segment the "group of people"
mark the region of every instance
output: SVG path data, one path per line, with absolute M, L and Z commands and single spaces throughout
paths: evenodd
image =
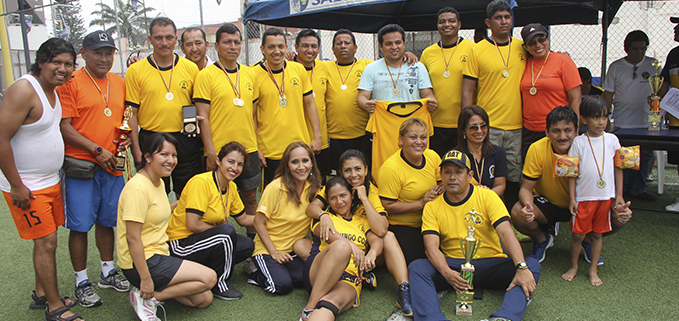
M 615 135 L 605 133 L 611 102 L 616 106 L 616 125 L 639 120 L 640 98 L 629 88 L 640 88 L 650 74 L 640 68 L 648 42 L 642 31 L 630 33 L 624 43 L 628 56 L 613 64 L 604 84 L 603 98 L 585 90 L 578 69 L 568 55 L 550 51 L 548 28 L 534 22 L 521 29 L 522 41 L 511 36 L 513 20 L 508 2 L 497 0 L 488 3 L 486 23 L 492 33 L 476 43 L 458 36 L 462 18 L 452 6 L 439 10 L 437 24 L 441 40 L 425 49 L 420 58 L 405 50 L 405 32 L 399 25 L 386 25 L 376 34 L 383 60 L 357 59 L 354 33 L 343 28 L 333 35 L 334 62 L 317 60 L 321 37 L 312 30 L 301 30 L 295 40 L 295 53 L 289 53 L 285 32 L 269 27 L 261 36 L 263 60 L 250 67 L 238 63 L 243 35 L 235 25 L 226 23 L 216 31 L 214 46 L 219 56 L 213 63 L 205 53 L 209 44 L 203 29 L 187 28 L 179 38 L 184 58 L 173 52 L 178 39 L 173 21 L 164 17 L 153 19 L 148 32 L 153 54 L 131 63 L 124 79 L 110 72 L 116 48 L 111 35 L 99 30 L 85 36 L 80 53 L 86 66 L 74 71 L 77 53 L 69 42 L 53 37 L 40 46 L 30 72 L 9 87 L 0 108 L 0 163 L 0 184 L 21 238 L 34 240 L 35 285 L 30 309 L 45 309 L 45 320 L 83 320 L 68 309 L 77 303 L 87 308 L 103 304 L 87 273 L 87 233 L 94 227 L 102 266 L 97 287 L 130 292 L 130 301 L 140 320 L 156 320 L 156 307 L 170 297 L 187 306 L 205 308 L 215 299 L 236 300 L 244 295 L 230 283 L 236 265 L 243 262 L 250 283 L 274 294 L 288 294 L 294 286 L 307 288 L 310 298 L 301 311 L 301 320 L 327 320 L 360 303 L 361 288 L 377 285 L 373 269 L 384 264 L 399 286 L 396 303 L 404 315 L 420 320 L 444 320 L 436 295 L 437 290 L 507 289 L 502 306 L 488 318 L 492 320 L 520 320 L 536 288 L 545 251 L 553 245 L 559 222 L 571 222 L 571 266 L 562 277 L 570 282 L 576 276 L 581 247 L 588 262 L 590 284 L 601 285 L 596 266 L 601 265 L 602 237 L 620 230 L 632 215 L 624 195 L 647 199 L 644 170 L 626 173 L 613 166 L 613 155 L 620 145 Z M 75 300 L 58 294 L 55 257 L 57 227 L 64 224 L 70 230 L 69 249 L 75 276 Z M 460 243 L 471 225 L 482 244 L 471 262 L 476 268 L 473 285 L 459 275 L 464 259 Z M 580 178 L 555 177 L 555 155 L 580 157 Z M 125 183 L 119 167 L 119 156 L 129 148 L 137 173 Z M 662 73 L 667 74 L 661 95 L 674 85 L 678 60 L 674 49 Z M 533 252 L 525 257 L 513 229 L 532 238 Z M 133 129 L 126 140 L 116 131 L 124 117 Z M 185 131 L 185 118 L 196 118 L 198 132 Z M 247 236 L 237 234 L 230 217 L 247 230 Z M 184 110 L 194 103 L 197 115 L 184 116 Z M 167 196 L 172 188 L 178 200 L 170 204 Z M 576 139 L 581 121 L 588 129 Z M 114 248 L 120 270 L 114 267 Z M 257 187 L 264 187 L 258 203 Z

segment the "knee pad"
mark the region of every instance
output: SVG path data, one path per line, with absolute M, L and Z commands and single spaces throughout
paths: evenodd
M 337 306 L 330 302 L 325 300 L 320 300 L 315 307 L 315 309 L 325 308 L 331 311 L 336 318 L 339 313 L 339 309 Z

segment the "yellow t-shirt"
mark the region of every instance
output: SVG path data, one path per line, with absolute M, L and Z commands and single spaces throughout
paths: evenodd
M 358 87 L 362 73 L 366 66 L 374 61 L 367 59 L 360 60 L 356 60 L 354 64 L 344 65 L 338 65 L 336 61 L 330 62 L 325 62 L 328 74 L 328 82 L 326 95 L 328 136 L 333 139 L 354 139 L 365 135 L 365 129 L 370 115 L 366 112 L 357 106 Z M 347 90 L 341 90 L 343 84 L 347 84 Z
M 423 163 L 419 166 L 415 166 L 408 162 L 403 154 L 402 150 L 399 150 L 387 159 L 380 170 L 380 178 L 378 181 L 380 188 L 380 198 L 386 200 L 390 200 L 402 202 L 413 202 L 420 201 L 424 195 L 428 191 L 441 180 L 440 171 L 440 165 L 441 159 L 437 153 L 429 149 L 425 150 Z M 388 219 L 390 225 L 403 225 L 413 227 L 420 227 L 422 223 L 422 210 L 400 214 L 389 214 Z
M 232 83 L 240 93 L 244 103 L 242 107 L 236 106 L 233 102 L 236 95 L 231 84 L 221 68 L 217 62 L 204 68 L 197 76 L 193 95 L 194 101 L 205 103 L 210 105 L 208 120 L 210 124 L 213 145 L 217 153 L 226 144 L 232 141 L 237 141 L 243 145 L 248 153 L 257 152 L 257 139 L 254 128 L 253 103 L 256 92 L 254 71 L 248 66 L 239 65 L 239 70 L 227 70 Z
M 461 108 L 461 101 L 463 77 L 462 78 L 463 66 L 466 64 L 470 50 L 475 45 L 472 41 L 460 38 L 459 44 L 450 47 L 442 48 L 440 42 L 434 44 L 428 47 L 422 52 L 421 61 L 427 69 L 433 86 L 434 93 L 438 102 L 438 107 L 431 115 L 434 127 L 445 128 L 457 128 L 458 119 Z M 447 70 L 450 73 L 449 77 L 444 77 L 444 73 Z M 446 69 L 446 63 L 448 63 L 448 68 Z
M 126 103 L 139 109 L 137 114 L 138 124 L 142 129 L 157 132 L 180 132 L 183 124 L 182 106 L 192 105 L 193 86 L 199 70 L 196 64 L 185 58 L 176 56 L 174 63 L 174 68 L 168 67 L 158 70 L 149 57 L 131 65 L 125 74 L 126 94 Z M 165 98 L 168 91 L 165 84 L 170 85 L 170 91 L 173 95 L 173 99 L 169 101 Z
M 309 144 L 311 140 L 306 123 L 306 114 L 303 100 L 304 96 L 313 94 L 312 88 L 305 68 L 297 62 L 285 62 L 284 69 L 272 72 L 278 86 L 282 86 L 283 74 L 285 74 L 284 92 L 286 97 L 287 103 L 286 107 L 280 107 L 279 91 L 267 72 L 264 64 L 260 62 L 254 66 L 256 82 L 255 86 L 259 96 L 255 98 L 257 102 L 257 132 L 259 147 L 266 158 L 277 160 L 281 159 L 286 147 L 293 142 L 301 141 Z
M 244 214 L 244 206 L 239 196 L 236 184 L 232 181 L 228 182 L 227 195 L 222 194 L 219 190 L 216 179 L 216 171 L 198 174 L 191 178 L 186 185 L 170 220 L 167 232 L 170 241 L 185 238 L 195 233 L 188 230 L 186 223 L 187 213 L 199 215 L 201 221 L 211 225 L 217 225 L 225 223 L 229 216 L 233 217 L 237 217 Z
M 378 214 L 385 216 L 387 215 L 386 211 L 383 206 L 380 199 L 378 187 L 371 183 L 370 184 L 370 188 L 368 192 L 368 198 L 371 203 Z M 325 197 L 325 186 L 323 186 L 316 195 L 316 199 L 319 199 L 323 204 L 323 208 L 328 208 L 329 204 Z M 367 216 L 363 204 L 359 204 L 355 214 L 357 215 Z
M 325 149 L 329 147 L 327 122 L 326 115 L 326 108 L 325 97 L 327 86 L 328 75 L 327 74 L 327 68 L 326 64 L 319 60 L 315 60 L 315 66 L 312 68 L 306 68 L 313 90 L 313 94 L 320 123 L 321 140 L 322 144 L 320 148 Z M 313 128 L 309 119 L 307 117 L 306 122 L 309 132 L 309 137 L 314 138 Z
M 568 207 L 570 203 L 568 184 L 568 179 L 565 177 L 554 177 L 553 175 L 556 161 L 550 139 L 545 137 L 532 144 L 529 148 L 524 162 L 523 175 L 525 179 L 537 181 L 533 191 L 535 195 L 540 195 L 548 199 L 550 203 L 562 208 Z
M 299 206 L 293 201 L 288 200 L 288 191 L 283 183 L 281 178 L 278 178 L 267 185 L 260 199 L 257 211 L 265 215 L 268 219 L 266 223 L 267 230 L 272 241 L 277 250 L 283 253 L 292 253 L 293 242 L 306 237 L 309 231 L 311 220 L 306 214 L 306 210 L 309 204 L 310 183 L 306 182 L 301 198 L 301 203 Z M 253 255 L 264 254 L 269 254 L 262 242 L 258 233 L 254 240 L 255 248 Z
M 477 80 L 478 96 L 477 104 L 486 110 L 490 118 L 492 127 L 504 130 L 510 130 L 521 129 L 523 124 L 522 111 L 522 103 L 520 89 L 520 82 L 524 73 L 526 60 L 526 52 L 522 46 L 523 42 L 512 37 L 511 44 L 511 56 L 509 52 L 510 46 L 506 43 L 497 45 L 485 39 L 474 45 L 469 53 L 467 62 L 463 68 L 464 77 Z M 504 77 L 505 63 L 508 64 L 509 77 Z
M 446 193 L 425 205 L 422 218 L 422 235 L 433 234 L 440 236 L 440 248 L 445 257 L 465 259 L 460 244 L 460 239 L 464 239 L 468 234 L 468 228 L 471 224 L 466 221 L 472 216 L 464 216 L 473 210 L 482 215 L 476 217 L 475 231 L 474 236 L 480 243 L 478 251 L 473 258 L 508 257 L 503 252 L 500 240 L 495 229 L 499 224 L 511 220 L 504 204 L 498 195 L 493 190 L 477 188 L 470 184 L 470 193 L 466 199 L 459 203 L 454 203 L 447 198 Z
M 370 230 L 369 222 L 366 216 L 355 213 L 352 218 L 348 220 L 339 215 L 330 213 L 328 214 L 331 219 L 336 230 L 341 236 L 355 244 L 365 252 L 367 253 L 369 246 L 367 239 L 367 235 Z M 314 235 L 312 237 L 313 243 L 310 251 L 311 255 L 321 252 L 329 245 L 325 240 L 321 240 L 318 236 Z M 344 271 L 354 276 L 358 276 L 358 271 L 353 262 L 353 255 Z M 311 224 L 311 230 L 315 229 L 320 222 L 319 220 L 314 220 Z
M 168 238 L 166 232 L 171 214 L 171 210 L 163 182 L 157 187 L 145 176 L 138 174 L 128 181 L 122 191 L 119 198 L 116 236 L 117 242 L 116 251 L 119 267 L 123 269 L 133 269 L 133 263 L 129 250 L 127 239 L 126 221 L 138 222 L 143 224 L 141 232 L 141 240 L 144 246 L 145 259 L 149 258 L 155 254 L 169 255 L 169 249 L 167 244 Z
M 411 118 L 419 118 L 426 122 L 428 126 L 430 136 L 433 135 L 433 127 L 431 117 L 427 107 L 428 98 L 407 102 L 378 101 L 374 112 L 367 125 L 365 130 L 373 134 L 372 157 L 372 170 L 373 176 L 377 181 L 380 172 L 379 170 L 385 160 L 394 154 L 399 148 L 399 129 L 404 120 Z

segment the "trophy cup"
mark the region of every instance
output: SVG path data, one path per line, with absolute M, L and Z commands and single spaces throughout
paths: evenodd
M 659 76 L 658 71 L 661 65 L 661 63 L 658 59 L 654 59 L 652 64 L 655 69 L 655 75 L 649 77 L 649 83 L 653 92 L 650 98 L 651 100 L 651 105 L 650 109 L 651 113 L 648 117 L 648 120 L 651 124 L 648 130 L 651 131 L 660 131 L 660 124 L 662 120 L 661 112 L 659 107 L 661 96 L 660 98 L 657 94 L 665 79 L 661 76 Z
M 120 150 L 120 147 L 124 141 L 128 139 L 128 135 L 132 130 L 129 124 L 129 120 L 132 115 L 132 107 L 128 106 L 124 112 L 124 117 L 121 126 L 117 127 L 116 129 L 119 134 L 118 141 L 117 151 L 115 155 L 116 159 L 116 165 L 114 169 L 120 171 L 124 171 L 126 162 L 126 151 Z
M 468 234 L 465 238 L 460 240 L 461 249 L 466 261 L 461 267 L 460 273 L 462 278 L 466 280 L 469 284 L 468 290 L 456 293 L 456 315 L 461 316 L 472 316 L 472 306 L 474 294 L 473 289 L 473 276 L 475 268 L 470 262 L 476 254 L 482 241 L 476 239 L 474 235 L 475 231 L 474 227 L 480 223 L 480 217 L 481 213 L 476 212 L 473 207 L 472 210 L 465 214 L 465 220 L 468 224 Z

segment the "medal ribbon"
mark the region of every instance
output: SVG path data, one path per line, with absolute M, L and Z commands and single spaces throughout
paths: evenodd
M 448 71 L 448 69 L 449 65 L 452 60 L 452 56 L 453 57 L 461 38 L 461 37 L 458 36 L 458 39 L 454 48 L 454 49 L 449 58 L 447 62 L 445 57 L 442 41 L 440 46 L 443 57 L 444 62 L 445 66 L 445 70 Z
M 168 93 L 170 92 L 172 78 L 174 67 L 174 53 L 173 56 L 173 60 L 171 66 L 171 73 L 169 79 L 169 86 L 168 84 L 164 79 L 158 65 L 155 60 L 153 54 L 150 55 L 151 59 L 153 62 L 161 78 Z
M 398 72 L 398 73 L 396 81 L 395 82 L 391 73 L 388 65 L 386 61 L 386 59 L 384 59 L 386 68 L 390 76 L 391 81 L 393 85 L 394 89 L 397 89 L 397 81 L 399 80 L 400 76 L 400 71 L 402 67 L 403 63 L 402 61 Z
M 549 57 L 551 53 L 551 51 L 550 51 L 545 58 L 544 62 L 537 75 L 534 79 L 533 76 L 534 70 L 533 68 L 534 58 L 531 62 L 531 79 L 532 87 L 535 87 L 535 84 L 541 73 L 543 69 L 546 64 Z
M 511 53 L 511 36 L 510 38 L 508 52 L 508 58 L 506 62 L 505 61 L 503 56 L 496 41 L 493 38 L 493 41 L 495 45 L 502 60 L 505 70 L 508 70 L 508 66 Z
M 105 96 L 102 91 L 94 79 L 89 72 L 86 67 L 83 67 L 86 73 L 94 84 L 97 89 L 102 97 L 103 100 L 105 104 L 106 108 L 108 109 L 110 97 L 109 99 L 110 88 L 110 84 L 107 72 L 106 76 L 107 90 Z
M 237 98 L 240 99 L 241 97 L 240 89 L 239 72 L 239 65 L 237 62 L 236 67 L 236 72 L 237 76 L 235 85 L 228 74 L 226 69 L 218 62 L 217 64 L 222 70 L 226 76 Z
M 603 180 L 604 163 L 605 159 L 605 143 L 604 136 L 602 133 L 602 146 L 603 144 L 602 159 L 601 169 L 600 171 L 598 161 L 594 151 L 593 148 L 589 134 L 588 132 L 587 134 L 589 145 L 593 155 L 597 169 L 600 179 L 601 180 Z
M 277 89 L 279 93 L 279 97 L 281 100 L 285 97 L 284 93 L 285 79 L 285 64 L 282 70 L 282 84 L 283 85 L 279 86 L 271 70 L 268 65 L 268 63 L 265 59 L 265 63 L 268 74 L 270 78 L 273 82 Z
M 352 71 L 356 61 L 356 59 L 353 60 L 355 61 L 353 61 L 350 69 L 346 77 L 343 78 L 343 77 L 340 70 L 338 62 L 336 60 L 335 62 L 340 79 L 342 83 L 342 85 L 345 85 L 346 80 L 348 80 L 348 78 L 351 72 Z

